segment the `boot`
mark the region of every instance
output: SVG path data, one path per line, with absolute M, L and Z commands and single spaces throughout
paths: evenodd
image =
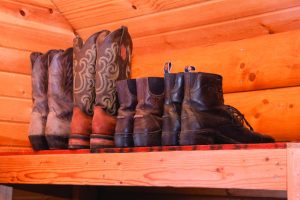
M 162 145 L 179 145 L 179 136 L 181 128 L 181 117 L 180 119 L 181 111 L 181 105 L 183 100 L 184 92 L 183 84 L 184 82 L 183 77 L 183 73 L 169 73 L 171 67 L 171 63 L 167 63 L 165 67 L 165 73 L 164 77 L 165 85 L 165 93 L 164 110 L 162 120 L 163 120 L 162 127 Z
M 274 142 L 274 138 L 257 133 L 255 133 L 250 125 L 239 111 L 232 106 L 224 105 L 222 86 L 222 78 L 220 75 L 205 73 L 184 73 L 184 81 L 185 87 L 184 98 L 182 106 L 181 121 L 180 145 L 211 144 L 240 143 L 261 143 Z M 244 126 L 244 122 L 249 128 L 249 129 Z
M 50 149 L 68 149 L 68 139 L 70 132 L 70 125 L 72 116 L 73 102 L 73 48 L 70 48 L 65 51 L 61 51 L 56 53 L 53 58 L 48 69 L 48 101 L 49 113 L 47 119 L 46 128 L 45 132 L 48 145 Z
M 89 37 L 84 44 L 81 38 L 77 36 L 74 40 L 73 51 L 74 51 L 73 58 L 73 72 L 74 76 L 73 85 L 73 114 L 71 122 L 71 133 L 69 137 L 69 148 L 71 149 L 90 148 L 90 135 L 92 131 L 92 123 L 93 109 L 95 97 L 95 76 L 96 54 L 96 41 L 98 37 L 101 38 L 105 37 L 109 32 L 107 31 L 102 31 L 94 34 Z
M 137 103 L 136 80 L 134 79 L 130 79 L 128 80 L 122 80 L 117 82 L 117 94 L 120 105 L 118 112 L 116 125 L 114 138 L 116 147 L 131 147 L 134 145 L 133 140 L 133 127 L 135 111 Z
M 137 86 L 137 95 L 138 103 L 136 107 L 136 113 L 134 117 L 134 135 L 133 133 L 134 141 L 134 146 L 157 146 L 161 145 L 162 120 L 164 96 L 164 79 L 156 77 L 151 77 L 149 78 L 140 78 L 136 80 Z
M 29 128 L 29 139 L 33 149 L 36 150 L 43 150 L 48 149 L 48 145 L 45 136 L 45 127 L 47 119 L 48 111 L 49 111 L 48 106 L 47 92 L 48 86 L 48 68 L 49 60 L 52 60 L 52 57 L 59 51 L 55 50 L 51 50 L 44 54 L 37 52 L 33 52 L 30 56 L 32 67 L 32 97 L 33 103 L 30 123 Z
M 117 80 L 129 79 L 130 73 L 130 67 L 132 48 L 132 41 L 130 36 L 126 27 L 121 27 L 108 35 L 103 39 L 98 37 L 97 44 L 97 57 L 96 66 L 95 89 L 96 93 L 94 113 L 92 124 L 92 131 L 90 148 L 93 149 L 105 147 L 114 147 L 114 141 L 113 141 L 116 122 L 116 117 L 118 105 L 117 106 L 116 83 Z

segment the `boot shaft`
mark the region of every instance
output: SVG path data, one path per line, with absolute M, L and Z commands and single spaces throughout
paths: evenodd
M 95 86 L 96 94 L 95 105 L 100 107 L 105 110 L 105 112 L 111 115 L 117 115 L 117 100 L 116 81 L 130 78 L 130 68 L 132 48 L 132 41 L 127 29 L 127 27 L 122 27 L 116 30 L 109 34 L 104 38 L 97 38 L 97 54 L 96 69 Z
M 118 99 L 120 106 L 118 110 L 118 115 L 123 113 L 124 112 L 135 112 L 135 110 L 137 103 L 137 95 L 136 80 L 134 79 L 129 79 L 125 80 L 121 80 L 116 83 L 116 86 Z
M 70 118 L 72 114 L 73 102 L 73 48 L 70 48 L 65 51 L 60 51 L 55 54 L 49 66 L 48 95 L 48 103 L 50 112 L 55 112 L 57 117 L 63 117 Z
M 224 105 L 223 93 L 222 86 L 222 76 L 216 74 L 204 73 L 201 72 L 197 73 L 184 73 L 184 86 L 185 88 L 183 105 L 190 104 L 194 104 L 197 109 L 200 110 L 204 110 Z
M 183 73 L 165 73 L 164 77 L 165 91 L 165 104 L 178 103 L 182 103 L 184 95 L 184 78 Z
M 82 39 L 78 36 L 74 39 L 73 44 L 74 49 L 73 60 L 73 71 L 74 77 L 73 88 L 74 96 L 73 98 L 75 107 L 79 107 L 81 111 L 90 116 L 93 114 L 93 108 L 95 97 L 95 78 L 96 52 L 96 41 L 99 35 L 102 34 L 106 35 L 110 32 L 106 31 L 102 31 L 94 34 L 89 37 L 83 45 Z

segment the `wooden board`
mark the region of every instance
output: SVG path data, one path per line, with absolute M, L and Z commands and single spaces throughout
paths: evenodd
M 37 6 L 42 7 L 54 9 L 56 9 L 56 8 L 52 2 L 51 0 L 15 0 L 13 1 L 21 2 L 23 3 Z
M 26 51 L 8 48 L 5 48 L 0 46 L 0 58 L 1 62 L 0 67 L 0 71 L 13 72 L 25 74 L 29 74 L 31 73 L 30 54 L 31 53 L 30 51 Z
M 28 75 L 19 74 L 13 73 L 1 72 L 0 70 L 0 78 L 1 82 L 0 87 L 0 96 L 17 97 L 31 99 L 31 77 Z
M 32 104 L 30 99 L 24 99 L 8 97 L 1 97 L 0 95 L 0 111 L 1 109 L 0 116 L 0 121 L 19 122 L 29 122 L 29 119 L 32 107 L 31 109 L 31 106 Z
M 69 155 L 65 154 L 47 155 L 39 155 L 5 156 L 0 156 L 0 182 L 5 183 L 57 184 L 92 185 L 115 185 L 156 186 L 226 188 L 257 189 L 282 190 L 286 189 L 286 149 L 273 149 L 271 150 L 261 149 L 255 150 L 194 151 L 157 152 L 124 154 L 118 153 L 112 155 L 108 153 L 100 154 L 77 154 Z M 68 164 L 66 166 L 66 160 L 68 160 Z
M 100 1 L 96 0 L 77 0 L 75 5 L 71 0 L 53 0 L 54 3 L 71 24 L 76 30 L 80 28 L 87 27 L 95 25 L 107 23 L 113 21 L 130 18 L 137 16 L 146 15 L 151 13 L 155 13 L 181 7 L 199 3 L 203 2 L 207 2 L 207 0 L 168 0 L 170 1 L 158 0 L 152 1 L 146 0 L 135 0 L 131 1 L 119 0 L 104 0 Z
M 28 123 L 20 123 L 10 122 L 0 121 L 0 146 L 15 147 L 31 147 L 31 146 L 28 139 Z
M 222 0 L 220 1 L 211 1 L 201 4 L 196 4 L 178 9 L 174 9 L 166 12 L 157 13 L 150 15 L 144 15 L 140 17 L 125 19 L 106 24 L 103 21 L 99 20 L 97 26 L 92 26 L 87 28 L 81 29 L 76 26 L 75 27 L 71 20 L 70 23 L 74 26 L 76 31 L 84 38 L 86 38 L 94 32 L 104 29 L 115 29 L 123 25 L 128 26 L 131 34 L 135 38 L 174 31 L 179 32 L 185 30 L 195 34 L 202 34 L 199 36 L 204 37 L 202 31 L 205 33 L 209 40 L 212 40 L 211 33 L 218 39 L 214 32 L 218 31 L 223 33 L 235 28 L 235 30 L 248 28 L 247 30 L 236 32 L 238 33 L 227 33 L 230 35 L 241 38 L 249 35 L 248 31 L 255 32 L 250 30 L 254 27 L 258 30 L 261 25 L 270 26 L 277 22 L 283 22 L 281 25 L 282 29 L 290 29 L 293 24 L 299 24 L 299 22 L 293 21 L 298 15 L 299 18 L 298 9 L 292 7 L 300 5 L 300 2 L 296 0 L 280 1 L 272 1 L 264 0 L 254 1 L 232 0 Z M 83 24 L 87 24 L 85 20 Z M 246 24 L 250 22 L 250 26 Z M 173 17 L 175 16 L 182 16 L 180 17 Z M 221 30 L 225 27 L 225 30 Z
M 294 143 L 295 144 L 290 144 L 288 145 L 287 154 L 287 168 L 288 172 L 287 176 L 288 194 L 288 199 L 292 199 L 291 200 L 295 199 L 300 199 L 300 166 L 299 162 L 300 156 L 300 144 Z
M 143 40 L 135 43 L 134 54 L 132 68 L 132 77 L 157 76 L 163 76 L 163 66 L 166 61 L 171 61 L 174 65 L 173 72 L 183 71 L 184 66 L 189 65 L 193 65 L 197 67 L 197 71 L 216 73 L 222 75 L 224 79 L 224 83 L 223 87 L 225 93 L 232 92 L 291 86 L 300 85 L 300 52 L 300 31 L 291 31 L 289 32 L 270 35 L 232 42 L 228 42 L 214 45 L 208 47 L 194 46 L 180 48 L 175 43 L 173 48 L 163 50 L 159 50 L 161 46 L 149 37 L 147 41 Z M 158 49 L 153 53 L 153 49 Z M 142 44 L 145 45 L 143 50 Z

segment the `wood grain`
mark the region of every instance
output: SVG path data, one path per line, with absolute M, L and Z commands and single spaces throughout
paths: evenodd
M 123 185 L 148 186 L 196 187 L 221 188 L 259 189 L 280 190 L 286 190 L 286 150 L 282 149 L 262 150 L 237 150 L 213 151 L 159 152 L 118 154 L 80 154 L 68 155 L 58 154 L 56 155 L 0 156 L 0 183 L 23 183 L 46 184 L 103 185 L 112 185 L 119 186 Z M 67 165 L 64 163 L 68 161 Z
M 15 147 L 31 147 L 31 146 L 28 139 L 28 123 L 20 123 L 10 122 L 0 121 L 0 146 Z
M 171 47 L 167 50 L 159 50 L 161 46 L 152 38 L 148 38 L 147 42 L 144 40 L 135 43 L 134 55 L 133 59 L 132 72 L 132 77 L 159 76 L 163 76 L 163 65 L 166 61 L 170 61 L 174 64 L 173 71 L 176 72 L 183 71 L 184 66 L 189 65 L 193 65 L 197 67 L 197 71 L 216 73 L 222 75 L 224 79 L 224 83 L 223 87 L 225 93 L 232 92 L 291 86 L 300 85 L 300 60 L 299 56 L 300 50 L 300 45 L 299 30 L 284 33 L 268 35 L 239 41 L 222 43 L 206 47 L 192 45 L 181 48 L 174 43 L 175 46 Z M 158 50 L 155 52 L 146 52 L 151 49 Z M 144 43 L 144 48 L 141 47 Z
M 199 3 L 203 2 L 207 2 L 207 0 L 170 0 L 166 1 L 162 0 L 132 0 L 128 1 L 122 0 L 104 0 L 100 1 L 96 0 L 77 0 L 75 5 L 71 0 L 53 0 L 54 3 L 58 8 L 61 12 L 76 30 L 80 28 L 92 26 L 106 23 L 119 20 L 140 16 L 146 15 L 151 13 L 155 13 L 181 7 Z
M 268 134 L 274 137 L 278 141 L 300 141 L 300 137 L 299 133 L 300 127 L 300 121 L 297 119 L 300 119 L 300 87 L 292 87 L 279 89 L 257 91 L 240 93 L 225 94 L 225 103 L 233 106 L 237 108 L 244 114 L 246 118 L 250 123 L 256 131 Z
M 31 99 L 31 77 L 28 75 L 18 74 L 14 73 L 0 72 L 0 78 L 1 82 L 0 87 L 0 96 L 17 97 Z
M 287 175 L 288 195 L 288 199 L 291 200 L 295 199 L 300 199 L 300 166 L 299 162 L 300 156 L 300 144 L 298 143 L 292 143 L 288 145 L 287 154 L 287 171 L 288 169 Z
M 0 71 L 11 72 L 13 72 L 25 74 L 31 74 L 31 70 L 30 57 L 30 51 L 26 51 L 8 48 L 5 48 L 0 46 L 0 58 L 1 62 L 0 67 Z
M 7 97 L 1 97 L 0 95 L 0 111 L 1 109 L 0 116 L 0 120 L 4 121 L 19 122 L 29 122 L 29 119 L 31 111 L 31 104 L 32 106 L 31 100 L 27 99 L 23 99 Z
M 224 31 L 236 28 L 256 27 L 258 30 L 260 23 L 268 25 L 276 20 L 278 22 L 284 22 L 281 26 L 284 27 L 291 27 L 292 23 L 298 24 L 300 22 L 293 22 L 293 20 L 298 13 L 292 7 L 300 5 L 300 2 L 296 0 L 280 1 L 272 1 L 264 0 L 254 1 L 232 0 L 222 0 L 220 1 L 211 1 L 200 4 L 194 4 L 190 6 L 159 13 L 155 13 L 151 15 L 144 15 L 140 17 L 125 19 L 106 24 L 100 20 L 98 20 L 98 25 L 81 29 L 76 26 L 75 27 L 71 20 L 70 23 L 74 26 L 76 31 L 84 38 L 86 38 L 94 32 L 104 29 L 115 29 L 123 25 L 128 26 L 131 34 L 135 38 L 174 31 L 182 31 L 186 29 L 193 29 L 189 32 L 201 32 L 202 29 L 205 32 L 207 37 L 211 40 L 210 34 L 215 34 L 213 30 L 222 32 L 223 27 L 232 26 L 224 30 Z M 243 32 L 231 33 L 227 34 L 242 37 L 248 37 L 247 32 L 252 29 L 248 29 Z M 283 21 L 290 21 L 286 23 Z M 211 27 L 205 29 L 207 26 Z M 252 23 L 249 25 L 246 23 Z
M 46 8 L 56 9 L 56 8 L 52 2 L 51 0 L 12 0 L 14 1 L 21 2 L 21 3 L 33 5 Z

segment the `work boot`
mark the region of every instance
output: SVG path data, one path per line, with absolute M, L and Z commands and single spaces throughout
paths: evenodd
M 33 149 L 36 150 L 43 150 L 48 149 L 48 145 L 45 136 L 45 127 L 49 110 L 48 107 L 47 91 L 48 89 L 48 68 L 49 60 L 52 60 L 52 57 L 59 51 L 55 50 L 51 50 L 44 54 L 37 52 L 31 53 L 30 58 L 32 66 L 32 97 L 33 103 L 30 123 L 29 128 L 29 139 Z
M 185 87 L 183 104 L 182 105 L 181 122 L 180 145 L 212 144 L 239 143 L 263 143 L 274 142 L 274 139 L 268 136 L 257 133 L 255 133 L 250 125 L 241 113 L 233 107 L 228 105 L 224 105 L 222 86 L 222 76 L 216 74 L 204 73 L 184 73 L 184 83 Z M 245 123 L 249 128 L 244 127 Z
M 136 113 L 134 117 L 134 135 L 133 133 L 134 141 L 134 146 L 157 146 L 161 145 L 162 122 L 162 118 L 164 101 L 164 79 L 156 77 L 150 77 L 148 78 L 140 78 L 136 80 L 137 88 L 137 97 L 138 103 L 136 107 Z
M 134 145 L 133 140 L 133 128 L 135 111 L 137 103 L 136 79 L 129 79 L 127 80 L 122 80 L 117 82 L 117 94 L 120 106 L 118 110 L 117 120 L 116 125 L 114 138 L 116 147 L 131 147 Z
M 183 100 L 184 92 L 184 84 L 183 73 L 169 73 L 171 68 L 171 63 L 166 63 L 165 68 L 164 82 L 165 87 L 165 91 L 164 110 L 162 120 L 163 120 L 162 127 L 162 145 L 179 145 L 179 136 L 181 128 L 181 105 Z
M 73 85 L 73 114 L 71 122 L 71 133 L 69 137 L 69 148 L 72 149 L 90 148 L 90 135 L 92 131 L 92 125 L 93 109 L 95 98 L 95 80 L 96 50 L 96 41 L 98 37 L 102 38 L 109 34 L 109 31 L 102 31 L 94 34 L 89 37 L 83 45 L 82 39 L 78 36 L 74 39 L 73 52 L 73 72 L 74 76 Z
M 73 102 L 73 48 L 70 48 L 65 51 L 60 51 L 55 54 L 52 60 L 48 69 L 48 103 L 49 111 L 47 119 L 46 128 L 45 132 L 48 145 L 50 149 L 68 149 L 68 139 L 70 132 L 70 125 L 72 116 Z
M 104 38 L 97 38 L 97 58 L 96 65 L 95 88 L 96 94 L 93 119 L 92 124 L 92 129 L 91 142 L 90 146 L 92 150 L 97 148 L 108 147 L 114 147 L 114 134 L 116 123 L 117 107 L 118 109 L 116 89 L 116 81 L 130 78 L 130 68 L 132 48 L 132 41 L 127 29 L 127 27 L 121 27 L 108 35 Z

